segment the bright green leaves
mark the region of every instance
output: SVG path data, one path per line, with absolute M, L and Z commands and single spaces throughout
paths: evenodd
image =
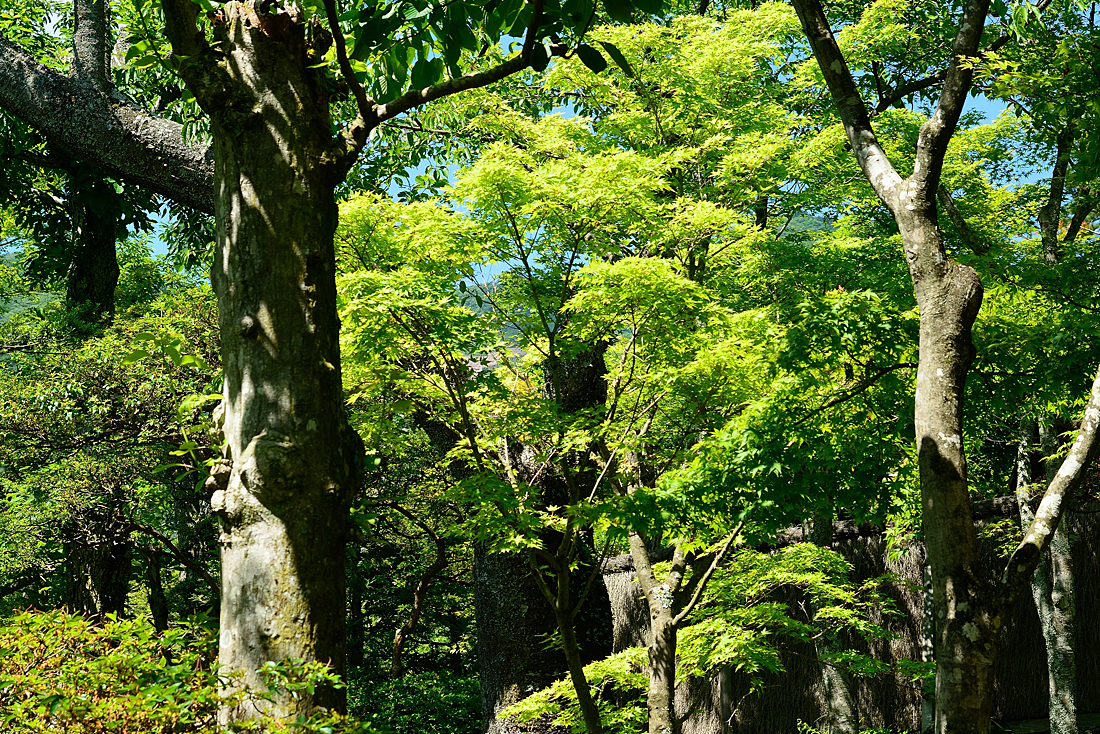
M 146 615 L 123 620 L 110 613 L 94 622 L 79 614 L 23 612 L 0 625 L 0 647 L 5 653 L 0 663 L 0 685 L 5 702 L 0 721 L 7 729 L 32 734 L 61 731 L 101 732 L 118 729 L 118 722 L 145 732 L 220 730 L 217 720 L 219 706 L 257 706 L 282 691 L 312 691 L 321 686 L 344 686 L 328 664 L 296 660 L 268 661 L 261 670 L 266 690 L 231 685 L 232 679 L 210 664 L 217 654 L 217 633 L 208 619 L 193 617 L 158 632 Z M 374 728 L 326 710 L 289 721 L 247 727 L 250 732 L 293 732 L 297 734 L 365 734 Z M 235 726 L 224 731 L 244 731 Z
M 123 364 L 133 364 L 155 354 L 159 355 L 176 367 L 193 367 L 200 371 L 209 371 L 209 366 L 200 355 L 180 352 L 185 338 L 177 333 L 171 333 L 156 334 L 149 332 L 138 332 L 133 338 L 135 342 L 143 343 L 147 345 L 146 349 L 138 348 L 133 350 L 123 358 Z
M 867 621 L 870 611 L 884 605 L 873 589 L 859 589 L 848 580 L 852 568 L 839 554 L 812 544 L 800 543 L 770 554 L 743 548 L 734 553 L 727 567 L 717 574 L 707 588 L 703 604 L 689 617 L 689 624 L 680 633 L 677 651 L 680 658 L 678 677 L 705 677 L 715 670 L 728 666 L 747 674 L 754 689 L 762 684 L 761 673 L 783 671 L 778 646 L 785 639 L 808 641 L 824 633 L 851 632 L 870 639 L 887 637 L 886 631 Z M 800 621 L 798 613 L 787 604 L 774 600 L 779 589 L 800 589 L 817 610 L 811 622 Z
M 848 580 L 851 567 L 838 553 L 810 544 L 796 544 L 775 553 L 763 553 L 743 548 L 734 552 L 725 567 L 712 578 L 703 600 L 680 630 L 677 641 L 677 684 L 689 678 L 709 679 L 720 669 L 729 667 L 747 677 L 750 693 L 764 684 L 763 674 L 784 672 L 780 653 L 785 645 L 843 631 L 870 640 L 886 638 L 887 632 L 867 620 L 873 612 L 890 612 L 890 606 L 871 588 L 859 588 Z M 599 690 L 611 687 L 631 703 L 615 706 L 613 700 L 599 700 L 601 720 L 607 733 L 626 734 L 643 730 L 647 715 L 645 694 L 649 681 L 645 672 L 647 661 L 646 648 L 632 647 L 584 667 L 588 683 Z M 566 678 L 524 699 L 501 713 L 524 723 L 548 714 L 556 725 L 581 730 L 581 717 L 572 685 Z M 846 670 L 866 658 L 846 650 L 838 658 Z M 803 621 L 802 599 L 810 598 L 817 612 L 812 621 Z M 800 594 L 800 603 L 780 601 L 796 589 Z

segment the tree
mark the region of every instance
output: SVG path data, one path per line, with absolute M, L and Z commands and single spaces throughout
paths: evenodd
M 533 64 L 544 68 L 551 52 L 565 53 L 570 47 L 540 43 L 546 36 L 581 36 L 595 13 L 594 5 L 549 9 L 540 2 L 506 4 L 487 14 L 478 6 L 401 3 L 340 17 L 334 1 L 307 7 L 231 2 L 201 15 L 199 6 L 180 0 L 142 7 L 155 28 L 162 17 L 176 67 L 210 120 L 215 166 L 211 180 L 209 152 L 181 145 L 182 129 L 112 97 L 103 73 L 110 46 L 106 5 L 95 0 L 76 0 L 73 80 L 37 65 L 9 40 L 0 41 L 5 70 L 0 97 L 7 110 L 40 127 L 50 139 L 121 175 L 217 216 L 217 250 L 211 276 L 219 301 L 224 372 L 224 433 L 229 471 L 213 474 L 220 483 L 212 502 L 223 523 L 221 665 L 242 673 L 241 684 L 257 687 L 263 662 L 291 658 L 329 662 L 340 672 L 344 666 L 344 552 L 348 506 L 360 472 L 363 445 L 344 417 L 338 337 L 333 239 L 336 222 L 334 192 L 376 126 L 420 104 L 470 88 L 486 85 Z M 223 724 L 268 713 L 282 717 L 320 705 L 343 707 L 340 691 L 323 687 L 314 695 L 278 698 L 257 708 L 241 707 L 222 711 Z M 521 52 L 483 71 L 462 75 L 460 54 L 480 47 L 477 33 L 491 45 L 511 29 L 526 33 Z M 336 84 L 347 86 L 354 101 L 353 123 L 334 137 L 329 104 Z M 70 110 L 69 97 L 88 107 L 81 120 L 41 114 L 49 106 Z M 332 48 L 339 73 L 335 81 L 326 75 L 326 55 Z M 419 52 L 421 61 L 409 69 L 410 52 Z
M 947 145 L 956 128 L 974 73 L 968 59 L 978 56 L 990 3 L 980 0 L 965 3 L 935 111 L 921 127 L 912 174 L 903 178 L 879 144 L 867 109 L 819 2 L 815 0 L 795 0 L 794 5 L 861 168 L 899 227 L 914 291 L 921 311 L 920 356 L 916 389 L 915 413 L 925 536 L 931 568 L 938 627 L 936 634 L 936 726 L 938 732 L 988 732 L 992 698 L 992 663 L 996 656 L 997 638 L 1007 608 L 1026 584 L 1061 519 L 1066 494 L 1079 484 L 1095 449 L 1095 434 L 1100 417 L 1100 375 L 1094 384 L 1078 437 L 1055 480 L 1050 484 L 1022 543 L 1009 560 L 1002 578 L 993 588 L 984 588 L 967 494 L 966 461 L 962 443 L 962 406 L 966 375 L 975 353 L 970 332 L 982 301 L 983 288 L 975 270 L 948 258 L 938 222 L 936 202 Z

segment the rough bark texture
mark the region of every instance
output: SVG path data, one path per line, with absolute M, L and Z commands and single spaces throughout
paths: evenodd
M 0 106 L 43 134 L 52 146 L 115 175 L 203 212 L 212 213 L 214 209 L 213 153 L 203 146 L 193 146 L 184 141 L 180 124 L 150 114 L 113 91 L 108 92 L 80 78 L 67 77 L 38 63 L 15 44 L 0 35 Z
M 93 616 L 111 613 L 124 617 L 132 563 L 132 544 L 121 540 L 109 540 L 93 545 L 71 544 L 66 547 L 66 562 L 68 566 L 68 583 L 66 591 L 66 606 L 70 612 Z
M 65 603 L 70 612 L 97 615 L 112 613 L 123 616 L 125 611 L 133 558 L 133 540 L 127 516 L 129 505 L 127 498 L 120 487 L 101 487 L 102 494 L 95 498 L 94 502 L 71 518 L 64 528 L 67 577 Z
M 677 633 L 675 598 L 685 571 L 685 561 L 682 552 L 677 552 L 673 559 L 672 569 L 664 583 L 659 583 L 654 574 L 645 539 L 633 532 L 630 536 L 630 546 L 638 581 L 649 608 L 649 634 L 648 645 L 649 679 L 647 698 L 649 734 L 677 734 L 679 729 L 675 706 L 676 651 Z
M 164 4 L 174 54 L 190 57 L 181 72 L 211 120 L 215 154 L 217 245 L 211 278 L 218 299 L 224 375 L 224 434 L 232 467 L 224 487 L 214 492 L 211 503 L 221 522 L 222 594 L 219 662 L 226 672 L 241 674 L 240 684 L 263 690 L 259 668 L 266 662 L 292 658 L 329 663 L 342 675 L 345 665 L 345 556 L 347 511 L 362 465 L 362 443 L 344 419 L 338 338 L 333 237 L 336 223 L 334 188 L 343 174 L 320 78 L 309 67 L 304 20 L 294 7 L 264 12 L 251 3 L 226 3 L 216 26 L 217 53 L 195 34 L 196 6 L 181 0 Z M 319 689 L 315 695 L 281 695 L 220 712 L 222 724 L 268 715 L 286 717 L 310 712 L 317 705 L 343 709 L 343 692 Z
M 1053 535 L 1046 555 L 1041 559 L 1031 579 L 1031 594 L 1037 610 L 1045 644 L 1048 673 L 1050 727 L 1052 734 L 1074 734 L 1078 731 L 1076 704 L 1077 674 L 1075 656 L 1076 641 L 1073 566 L 1065 523 L 1060 523 Z M 1033 483 L 1029 436 L 1025 434 L 1018 453 L 1016 492 L 1022 527 L 1027 528 L 1034 520 L 1034 513 L 1030 505 Z M 1046 475 L 1044 484 L 1054 478 L 1056 465 L 1053 459 L 1059 448 L 1056 434 L 1050 426 L 1039 421 L 1038 430 Z
M 474 583 L 477 632 L 479 678 L 482 694 L 483 725 L 489 734 L 512 734 L 526 730 L 512 721 L 497 717 L 500 711 L 558 679 L 566 668 L 558 651 L 547 651 L 540 643 L 539 636 L 554 631 L 556 624 L 552 612 L 532 579 L 527 558 L 521 554 L 508 555 L 487 552 L 480 544 L 474 547 Z

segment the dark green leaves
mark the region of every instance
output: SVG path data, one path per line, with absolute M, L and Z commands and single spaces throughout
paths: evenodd
M 577 57 L 591 70 L 595 73 L 599 73 L 607 68 L 607 62 L 599 52 L 594 48 L 585 44 L 580 44 L 576 50 Z
M 626 58 L 616 46 L 608 42 L 601 41 L 600 43 L 604 50 L 621 69 L 626 76 L 630 78 L 635 78 L 635 74 Z
M 632 0 L 633 6 L 641 12 L 647 15 L 655 16 L 660 14 L 664 5 L 663 0 Z
M 542 44 L 536 44 L 531 52 L 529 61 L 532 69 L 536 71 L 541 72 L 545 70 L 549 62 L 550 55 L 548 49 Z
M 630 23 L 632 20 L 632 9 L 630 0 L 604 0 L 605 9 L 610 17 L 614 20 L 625 23 Z

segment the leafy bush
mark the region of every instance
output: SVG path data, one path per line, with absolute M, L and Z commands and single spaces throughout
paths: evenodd
M 400 678 L 377 683 L 349 681 L 349 710 L 379 731 L 389 734 L 422 734 L 427 731 L 442 734 L 478 734 L 482 731 L 480 688 L 476 676 L 461 676 L 445 671 L 412 673 Z
M 195 619 L 158 635 L 147 618 L 121 620 L 109 615 L 100 625 L 86 618 L 61 612 L 24 612 L 0 625 L 0 729 L 13 734 L 212 734 L 219 731 L 216 720 L 218 706 L 247 698 L 264 699 L 273 691 L 313 691 L 317 685 L 342 685 L 325 664 L 300 662 L 268 663 L 263 670 L 269 692 L 239 691 L 225 694 L 226 677 L 218 673 L 215 659 L 217 644 L 216 633 Z M 229 731 L 276 732 L 300 734 L 365 734 L 369 729 L 349 718 L 322 711 L 304 719 L 232 726 Z

